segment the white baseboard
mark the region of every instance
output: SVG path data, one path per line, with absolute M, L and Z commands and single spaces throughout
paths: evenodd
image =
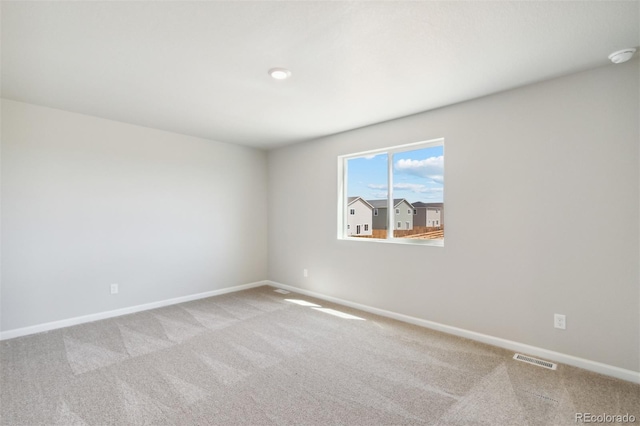
M 438 323 L 356 303 L 272 281 L 266 281 L 271 286 L 288 290 L 297 293 L 313 297 L 397 320 L 450 334 L 514 351 L 542 358 L 563 364 L 569 365 L 605 375 L 640 384 L 640 372 L 625 369 L 602 363 L 533 346 L 459 328 Z
M 0 340 L 4 340 L 42 332 L 100 320 L 129 314 L 171 305 L 239 291 L 270 284 L 270 281 L 260 281 L 196 294 L 190 295 L 139 305 L 108 311 L 46 323 L 0 332 Z

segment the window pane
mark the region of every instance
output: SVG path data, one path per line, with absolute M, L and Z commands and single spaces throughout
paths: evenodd
M 347 212 L 354 210 L 353 214 L 346 214 L 347 226 L 346 236 L 353 237 L 386 239 L 387 235 L 387 223 L 388 154 L 384 153 L 376 155 L 348 159 L 346 163 L 347 169 L 346 179 L 347 185 L 346 191 L 347 197 Z M 362 225 L 359 235 L 355 231 L 357 225 Z M 375 209 L 378 214 L 373 214 Z
M 404 222 L 406 226 L 401 229 L 394 230 L 394 237 L 401 238 L 430 239 L 444 239 L 444 170 L 443 145 L 430 147 L 393 154 L 393 191 L 394 205 L 400 208 L 401 213 L 394 218 L 397 223 Z

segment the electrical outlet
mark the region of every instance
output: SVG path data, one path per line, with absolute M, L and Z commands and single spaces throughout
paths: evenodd
M 111 284 L 110 287 L 111 294 L 117 294 L 119 292 L 118 285 L 119 284 Z
M 305 278 L 308 277 L 308 269 L 303 269 L 303 275 Z
M 566 329 L 566 316 L 562 314 L 554 314 L 554 327 L 560 329 Z

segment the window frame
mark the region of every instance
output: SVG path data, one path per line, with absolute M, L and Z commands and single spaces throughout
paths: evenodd
M 443 154 L 443 161 L 446 162 L 445 147 L 445 139 L 442 137 L 433 139 L 371 150 L 341 155 L 338 156 L 338 216 L 337 239 L 342 240 L 376 242 L 443 247 L 445 238 L 437 240 L 394 237 L 393 233 L 394 229 L 393 224 L 397 222 L 395 211 L 393 189 L 393 161 L 394 155 L 409 151 L 438 146 L 442 146 Z M 348 160 L 372 155 L 387 154 L 387 186 L 388 190 L 387 199 L 387 221 L 386 225 L 387 235 L 385 239 L 379 238 L 359 238 L 349 236 L 347 232 L 348 202 L 347 192 L 348 178 Z M 445 202 L 444 191 L 442 203 Z M 442 172 L 446 174 L 446 166 Z M 373 216 L 377 216 L 374 209 Z

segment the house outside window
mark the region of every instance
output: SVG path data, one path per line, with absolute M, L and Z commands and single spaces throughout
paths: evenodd
M 338 239 L 356 239 L 367 242 L 384 240 L 388 242 L 421 245 L 444 246 L 444 139 L 436 139 L 428 141 L 395 146 L 357 153 L 338 156 Z M 361 232 L 369 238 L 356 238 L 348 224 L 362 224 Z M 370 215 L 368 223 L 363 216 L 361 211 L 366 206 Z M 439 228 L 435 229 L 434 223 L 439 223 Z
M 348 210 L 346 235 L 349 237 L 368 237 L 372 236 L 371 225 L 373 218 L 373 206 L 360 197 L 348 197 Z

